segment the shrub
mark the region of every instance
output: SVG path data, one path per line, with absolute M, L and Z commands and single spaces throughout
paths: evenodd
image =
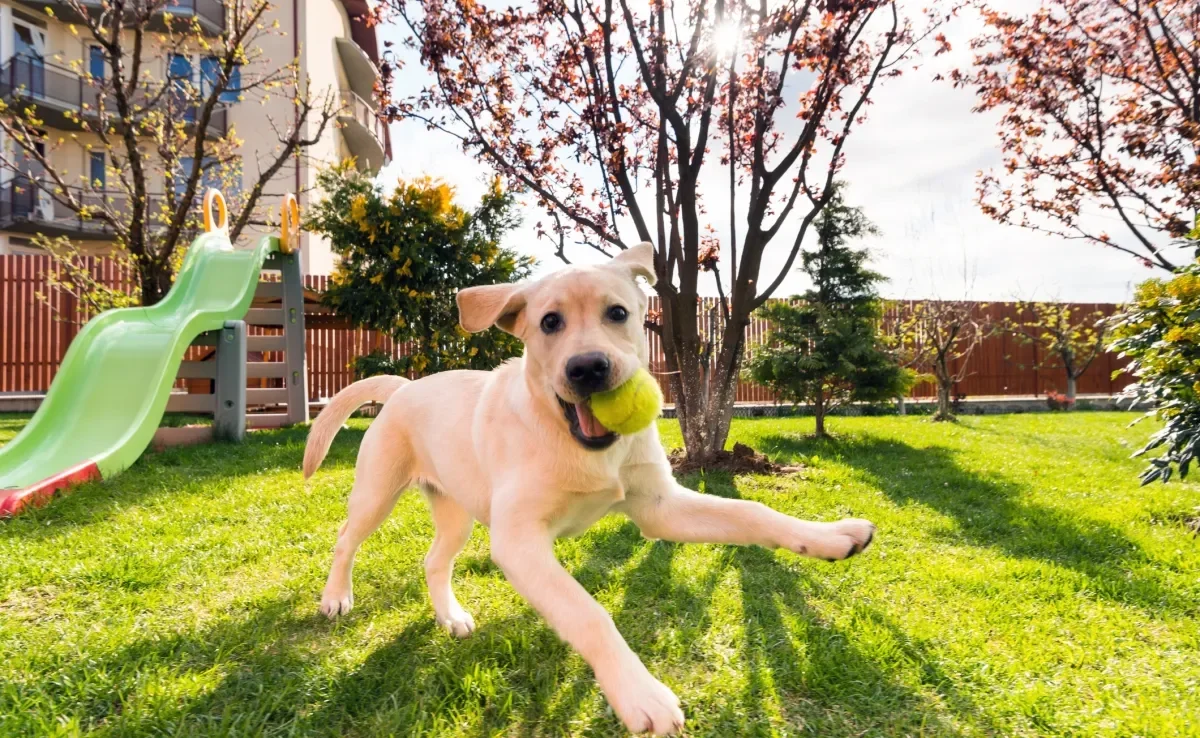
M 472 212 L 454 203 L 454 191 L 444 183 L 426 179 L 398 183 L 390 193 L 382 192 L 371 179 L 345 164 L 320 172 L 318 182 L 328 196 L 311 210 L 307 228 L 328 237 L 340 259 L 323 300 L 337 314 L 391 336 L 397 345 L 410 343 L 410 352 L 397 358 L 377 353 L 354 362 L 356 374 L 424 374 L 451 369 L 489 369 L 522 351 L 519 340 L 499 330 L 468 334 L 459 327 L 455 295 L 459 289 L 470 286 L 518 281 L 529 275 L 533 260 L 501 246 L 502 239 L 518 224 L 512 196 L 495 183 Z
M 1138 380 L 1125 391 L 1130 398 L 1152 403 L 1154 408 L 1142 417 L 1157 416 L 1165 424 L 1135 456 L 1140 456 L 1160 448 L 1165 449 L 1161 455 L 1152 459 L 1140 477 L 1144 485 L 1155 480 L 1169 481 L 1175 469 L 1183 479 L 1200 450 L 1200 259 L 1179 270 L 1169 281 L 1151 279 L 1138 286 L 1133 303 L 1115 319 L 1113 349 L 1131 360 L 1127 368 Z M 1188 238 L 1200 244 L 1200 220 L 1198 216 L 1196 229 Z

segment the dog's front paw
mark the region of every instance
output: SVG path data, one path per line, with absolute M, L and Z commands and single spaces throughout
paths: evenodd
M 864 519 L 849 518 L 830 524 L 831 540 L 826 543 L 827 550 L 825 558 L 831 561 L 835 561 L 849 558 L 865 550 L 872 542 L 876 529 L 875 525 Z
M 322 596 L 320 607 L 320 612 L 331 619 L 335 618 L 340 615 L 348 614 L 353 606 L 353 595 L 352 590 L 332 587 L 327 585 Z
M 674 735 L 683 728 L 685 718 L 676 696 L 671 690 L 656 679 L 639 663 L 640 674 L 617 674 L 616 683 L 611 688 L 601 685 L 613 709 L 629 731 L 636 734 L 648 732 L 654 735 Z
M 450 613 L 447 617 L 439 617 L 438 621 L 450 634 L 457 638 L 467 638 L 476 628 L 472 615 L 458 607 L 454 612 Z
M 790 536 L 784 542 L 784 547 L 798 554 L 831 561 L 846 559 L 859 553 L 869 546 L 875 533 L 875 526 L 867 520 L 850 518 L 830 523 L 814 523 L 798 521 Z

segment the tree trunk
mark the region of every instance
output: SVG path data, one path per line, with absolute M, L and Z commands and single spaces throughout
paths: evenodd
M 938 408 L 933 420 L 941 421 L 953 420 L 953 408 L 951 399 L 952 383 L 939 378 L 938 385 Z
M 826 413 L 825 402 L 825 395 L 822 389 L 818 389 L 816 395 L 814 405 L 815 427 L 815 435 L 818 439 L 826 437 L 825 424 L 825 417 Z
M 1067 379 L 1066 392 L 1066 397 L 1072 402 L 1068 404 L 1067 410 L 1072 409 L 1074 404 L 1073 402 L 1076 397 L 1077 387 L 1077 378 L 1068 373 Z
M 732 316 L 721 336 L 720 348 L 707 364 L 702 360 L 702 349 L 696 298 L 659 293 L 662 300 L 662 346 L 671 376 L 673 398 L 688 458 L 704 462 L 715 459 L 725 447 L 733 414 L 737 380 L 741 364 L 741 331 L 734 329 L 733 325 L 746 325 L 749 320 Z
M 898 415 L 902 416 L 906 416 L 906 397 L 902 395 L 897 398 L 897 407 Z
M 143 306 L 151 306 L 160 301 L 170 289 L 172 284 L 172 275 L 168 266 L 149 260 L 143 260 L 139 259 L 135 261 L 139 277 L 139 282 L 141 289 L 141 302 Z

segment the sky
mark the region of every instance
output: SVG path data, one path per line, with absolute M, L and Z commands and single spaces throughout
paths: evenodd
M 969 64 L 971 54 L 968 45 L 978 26 L 977 18 L 956 18 L 944 31 L 954 48 L 950 53 L 923 61 L 921 69 L 887 82 L 875 92 L 868 120 L 854 130 L 846 148 L 847 202 L 861 207 L 882 233 L 863 242 L 872 252 L 872 267 L 889 278 L 880 290 L 885 297 L 996 300 L 1054 300 L 1084 302 L 1121 302 L 1129 298 L 1136 283 L 1162 273 L 1150 270 L 1129 255 L 1089 243 L 1066 241 L 1017 227 L 999 224 L 981 213 L 974 199 L 977 173 L 1000 165 L 994 118 L 972 112 L 973 92 L 933 80 L 933 74 Z M 454 138 L 411 122 L 392 123 L 393 161 L 377 175 L 385 189 L 398 179 L 429 175 L 452 184 L 465 205 L 478 201 L 490 176 L 488 167 L 462 152 Z M 523 205 L 524 224 L 507 239 L 506 246 L 537 257 L 541 271 L 560 267 L 550 241 L 537 239 L 532 225 L 544 217 L 535 208 Z M 407 64 L 397 75 L 395 96 L 417 91 L 428 79 L 418 64 Z M 787 254 L 780 238 L 765 254 L 762 282 L 778 273 Z M 803 275 L 792 272 L 775 296 L 792 295 L 808 287 Z M 728 211 L 714 206 L 711 217 L 718 226 L 728 223 Z M 381 28 L 381 38 L 399 39 L 398 28 Z M 709 296 L 717 293 L 710 279 L 700 289 Z M 1117 237 L 1120 224 L 1112 223 L 1105 229 Z M 1095 213 L 1091 217 L 1113 219 L 1111 215 Z M 723 170 L 709 174 L 723 180 Z M 571 256 L 588 258 L 579 249 Z

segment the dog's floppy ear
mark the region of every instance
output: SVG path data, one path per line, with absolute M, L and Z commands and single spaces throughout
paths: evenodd
M 654 266 L 654 246 L 649 242 L 643 242 L 621 252 L 612 259 L 612 264 L 628 271 L 631 276 L 635 278 L 639 276 L 645 278 L 650 286 L 654 286 L 657 278 Z
M 461 326 L 469 332 L 480 332 L 494 325 L 509 333 L 516 333 L 517 322 L 525 306 L 525 298 L 520 284 L 497 284 L 466 288 L 458 292 L 456 296 Z

